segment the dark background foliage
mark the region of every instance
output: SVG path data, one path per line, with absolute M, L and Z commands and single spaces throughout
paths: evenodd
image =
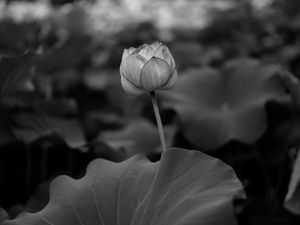
M 110 6 L 97 5 L 97 1 L 81 1 L 54 0 L 41 3 L 32 1 L 17 9 L 18 1 L 6 1 L 11 10 L 0 9 L 0 58 L 0 205 L 13 218 L 23 210 L 35 212 L 44 207 L 48 200 L 48 185 L 53 178 L 63 173 L 76 178 L 83 176 L 86 167 L 92 159 L 99 158 L 120 162 L 136 154 L 145 154 L 152 161 L 159 161 L 161 150 L 154 117 L 149 96 L 127 96 L 122 89 L 118 70 L 123 49 L 158 40 L 167 43 L 176 61 L 179 77 L 174 90 L 158 94 L 168 145 L 190 149 L 198 149 L 225 162 L 234 168 L 246 191 L 247 200 L 235 203 L 239 224 L 249 225 L 272 224 L 300 224 L 299 169 L 300 160 L 296 160 L 300 141 L 299 103 L 300 95 L 300 42 L 300 6 L 297 0 L 282 0 L 266 1 L 265 6 L 256 1 L 211 1 L 206 7 L 205 22 L 195 23 L 201 19 L 200 14 L 191 14 L 192 23 L 168 3 L 175 16 L 158 22 L 147 18 L 131 17 L 126 13 L 117 16 L 122 10 L 122 0 L 111 1 Z M 192 10 L 196 1 L 186 1 L 184 6 Z M 49 13 L 34 17 L 35 13 L 45 10 Z M 92 11 L 92 7 L 99 8 L 99 15 Z M 100 15 L 106 10 L 111 17 Z

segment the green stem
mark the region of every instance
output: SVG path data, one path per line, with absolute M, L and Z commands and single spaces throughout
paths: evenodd
M 162 147 L 163 152 L 167 151 L 166 144 L 163 128 L 159 111 L 156 97 L 154 90 L 153 92 L 150 92 L 152 103 L 156 119 L 159 133 Z

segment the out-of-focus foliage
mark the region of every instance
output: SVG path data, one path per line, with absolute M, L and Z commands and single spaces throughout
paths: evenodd
M 299 215 L 300 213 L 300 198 L 299 194 L 300 176 L 300 155 L 299 151 L 296 160 L 295 158 L 294 166 L 289 185 L 288 192 L 285 198 L 285 204 L 288 209 L 292 212 Z
M 16 57 L 10 57 L 2 56 L 0 59 L 0 101 L 7 95 L 12 92 L 15 92 L 21 90 L 31 90 L 34 88 L 31 82 L 30 73 L 30 69 L 34 62 L 34 54 L 25 53 Z
M 162 118 L 168 138 L 168 146 L 177 146 L 186 149 L 199 149 L 221 159 L 233 167 L 246 189 L 247 200 L 236 205 L 236 214 L 240 224 L 251 225 L 280 224 L 300 224 L 299 216 L 289 212 L 290 207 L 285 208 L 284 198 L 298 205 L 299 201 L 297 194 L 288 194 L 288 183 L 292 184 L 289 192 L 297 193 L 298 179 L 291 179 L 300 139 L 299 95 L 300 61 L 300 13 L 298 0 L 223 0 L 176 0 L 150 1 L 142 0 L 53 1 L 1 1 L 0 6 L 0 151 L 0 204 L 12 218 L 21 211 L 30 209 L 28 202 L 34 202 L 33 194 L 41 183 L 47 183 L 62 172 L 77 178 L 82 176 L 88 163 L 98 157 L 117 162 L 122 161 L 136 153 L 144 153 L 153 161 L 158 161 L 160 157 L 159 139 L 155 129 L 155 120 L 149 96 L 127 96 L 121 88 L 119 69 L 123 49 L 159 40 L 166 43 L 175 59 L 179 76 L 179 80 L 173 91 L 163 94 L 159 92 Z M 48 201 L 44 196 L 36 199 L 39 211 Z M 7 217 L 4 211 L 0 210 L 0 221 Z M 110 164 L 115 166 L 125 164 L 132 161 L 126 161 L 122 164 Z
M 84 146 L 86 144 L 83 132 L 77 120 L 65 118 L 53 117 L 46 115 L 42 112 L 28 110 L 27 112 L 18 113 L 14 113 L 13 117 L 11 118 L 13 126 L 13 131 L 17 138 L 26 142 L 31 142 L 36 140 L 44 136 L 51 135 L 52 133 L 56 133 L 62 137 L 66 142 L 69 146 L 75 148 Z
M 187 71 L 185 76 L 182 76 L 174 90 L 164 94 L 164 104 L 168 107 L 174 108 L 178 113 L 183 130 L 187 139 L 188 139 L 199 148 L 207 150 L 216 149 L 229 141 L 234 140 L 250 144 L 256 141 L 265 131 L 267 127 L 267 121 L 265 111 L 265 103 L 271 101 L 283 101 L 285 96 L 284 87 L 278 75 L 279 68 L 275 65 L 261 65 L 257 61 L 249 59 L 237 59 L 239 60 L 228 61 L 222 70 L 218 71 L 211 68 L 204 68 L 200 70 Z

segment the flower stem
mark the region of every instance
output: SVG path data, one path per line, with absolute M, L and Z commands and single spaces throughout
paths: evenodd
M 163 128 L 159 111 L 157 101 L 157 99 L 154 91 L 150 92 L 152 103 L 156 119 L 159 133 L 162 147 L 162 151 L 165 152 L 167 148 L 166 147 L 166 143 Z

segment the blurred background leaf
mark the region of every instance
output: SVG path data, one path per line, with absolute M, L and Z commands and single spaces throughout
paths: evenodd
M 18 90 L 29 90 L 33 89 L 33 85 L 31 82 L 30 70 L 34 63 L 35 55 L 32 53 L 25 53 L 20 55 L 14 56 L 0 56 L 0 99 L 1 99 L 10 92 Z
M 61 136 L 71 148 L 75 148 L 82 147 L 86 144 L 85 138 L 82 130 L 79 124 L 79 122 L 73 119 L 62 119 L 49 116 L 42 113 L 36 112 L 31 112 L 27 113 L 22 113 L 13 116 L 13 129 L 14 133 L 18 139 L 23 140 L 29 143 L 38 139 L 42 137 L 50 135 L 55 133 Z
M 64 174 L 81 177 L 88 162 L 97 157 L 121 163 L 132 154 L 146 154 L 151 161 L 160 160 L 159 145 L 151 102 L 147 94 L 138 97 L 125 95 L 120 83 L 119 67 L 123 49 L 158 40 L 167 44 L 176 61 L 179 78 L 174 91 L 160 95 L 161 114 L 170 146 L 179 146 L 186 149 L 201 149 L 231 165 L 246 188 L 248 200 L 234 204 L 239 223 L 247 225 L 286 224 L 299 225 L 300 217 L 288 211 L 284 205 L 296 152 L 300 140 L 298 103 L 300 68 L 299 2 L 295 0 L 204 0 L 198 1 L 176 0 L 143 1 L 137 0 L 120 0 L 74 1 L 70 0 L 28 1 L 10 1 L 0 1 L 0 91 L 1 95 L 0 116 L 0 204 L 12 218 L 22 211 L 42 207 L 48 197 L 37 194 L 41 183 L 48 182 L 57 175 Z M 287 73 L 291 76 L 285 77 L 275 75 L 276 70 Z M 171 102 L 164 101 L 164 95 L 169 95 Z
M 148 121 L 144 119 L 137 119 L 133 120 L 130 120 L 124 128 L 120 130 L 112 131 L 105 131 L 100 134 L 99 139 L 105 142 L 114 149 L 121 151 L 128 157 L 130 157 L 136 154 L 145 154 L 145 155 L 161 153 L 161 145 L 159 135 L 157 131 L 157 127 L 153 124 Z M 168 148 L 172 145 L 174 137 L 176 131 L 174 126 L 166 126 L 165 131 L 167 146 Z
M 267 120 L 265 110 L 265 103 L 272 100 L 279 101 L 284 100 L 284 87 L 276 75 L 279 70 L 278 66 L 270 65 L 262 65 L 257 61 L 250 59 L 239 59 L 227 62 L 223 70 L 219 71 L 209 68 L 197 70 L 192 70 L 180 77 L 174 90 L 164 93 L 164 106 L 174 108 L 177 112 L 185 135 L 196 147 L 206 150 L 213 150 L 223 145 L 228 141 L 235 140 L 250 144 L 255 142 L 265 131 L 267 127 Z

